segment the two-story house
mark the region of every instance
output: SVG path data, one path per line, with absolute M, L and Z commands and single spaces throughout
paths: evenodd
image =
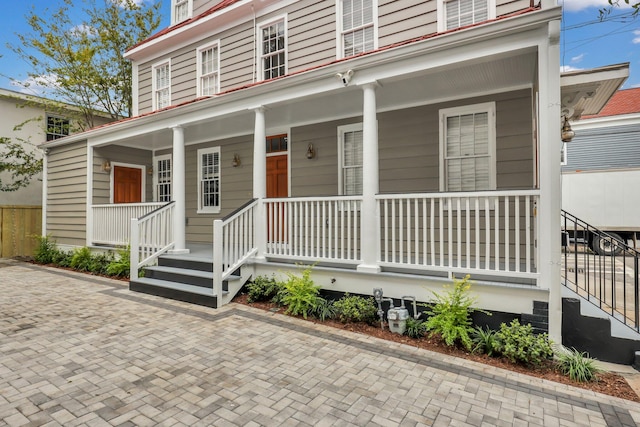
M 134 117 L 47 144 L 46 231 L 62 246 L 132 245 L 132 289 L 213 305 L 228 301 L 247 276 L 297 270 L 295 263 L 314 264 L 313 280 L 327 290 L 366 294 L 381 286 L 388 297 L 412 295 L 425 302 L 455 275 L 471 274 L 480 308 L 513 316 L 533 313 L 534 300 L 549 307 L 549 332 L 554 340 L 561 340 L 560 247 L 560 164 L 562 109 L 559 54 L 561 8 L 552 0 L 172 0 L 172 25 L 125 52 L 133 67 Z M 136 278 L 138 269 L 159 259 L 159 266 L 146 268 L 147 278 Z M 194 285 L 204 280 L 207 290 Z

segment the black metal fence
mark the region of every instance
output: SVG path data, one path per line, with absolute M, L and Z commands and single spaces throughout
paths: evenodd
M 562 275 L 563 285 L 575 292 L 620 322 L 640 333 L 640 304 L 639 285 L 640 277 L 639 263 L 640 253 L 634 248 L 604 232 L 599 230 L 569 213 L 563 210 L 562 215 L 563 246 Z

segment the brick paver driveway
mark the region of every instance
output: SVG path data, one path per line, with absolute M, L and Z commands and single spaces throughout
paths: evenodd
M 232 304 L 219 311 L 129 292 L 125 283 L 0 259 L 0 425 L 66 426 L 137 425 L 191 426 L 196 425 L 268 425 L 277 426 L 300 425 L 444 425 L 592 425 L 635 425 L 640 422 L 640 405 L 625 401 L 409 347 L 329 328 L 275 314 L 264 313 Z

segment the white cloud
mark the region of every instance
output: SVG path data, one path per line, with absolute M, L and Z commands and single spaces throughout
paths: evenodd
M 120 6 L 120 7 L 124 7 L 126 3 L 126 0 L 111 0 L 111 2 Z M 138 6 L 142 6 L 145 1 L 147 0 L 132 0 L 134 1 L 132 2 Z
M 11 85 L 19 89 L 20 92 L 27 94 L 39 96 L 46 95 L 48 91 L 58 86 L 58 79 L 56 75 L 42 75 L 44 76 L 30 77 L 23 80 L 12 80 Z
M 566 11 L 573 11 L 571 12 L 579 11 L 590 8 L 605 8 L 609 6 L 608 0 L 560 0 L 559 2 L 563 7 Z M 621 9 L 631 8 L 631 5 L 626 4 L 624 0 L 620 0 L 619 5 Z
M 633 38 L 632 42 L 635 44 L 640 44 L 640 30 L 635 30 L 633 33 L 635 37 Z
M 576 56 L 575 56 L 571 58 L 571 62 L 576 63 L 577 63 L 581 62 L 585 55 L 586 54 L 581 54 Z
M 562 73 L 566 72 L 577 71 L 582 70 L 582 68 L 574 67 L 570 65 L 564 65 L 560 67 L 560 72 Z
M 88 25 L 84 24 L 80 24 L 71 28 L 69 31 L 69 33 L 75 36 L 79 36 L 84 34 L 89 35 L 93 35 L 97 33 L 95 29 Z

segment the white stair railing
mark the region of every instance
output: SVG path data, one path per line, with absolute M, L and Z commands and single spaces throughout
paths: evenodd
M 173 216 L 175 208 L 175 202 L 171 202 L 139 218 L 131 218 L 130 263 L 130 278 L 137 278 L 139 270 L 142 266 L 149 264 L 174 246 L 173 225 Z
M 92 212 L 91 243 L 95 245 L 98 244 L 114 246 L 122 246 L 127 245 L 130 241 L 130 230 L 131 218 L 139 218 L 165 205 L 165 203 L 153 202 L 155 203 L 137 203 L 92 205 Z

